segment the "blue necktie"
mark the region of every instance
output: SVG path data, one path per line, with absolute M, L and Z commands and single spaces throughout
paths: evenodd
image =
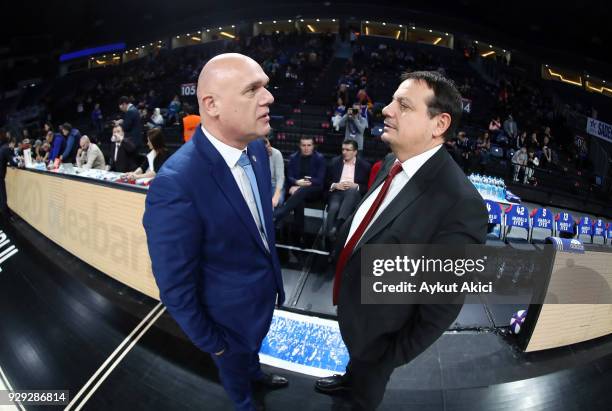
M 265 227 L 265 220 L 263 215 L 263 211 L 257 183 L 255 175 L 250 161 L 245 151 L 243 151 L 238 161 L 238 165 L 240 165 L 244 170 L 248 178 L 257 207 L 261 226 L 263 230 L 263 233 L 267 240 L 267 233 Z

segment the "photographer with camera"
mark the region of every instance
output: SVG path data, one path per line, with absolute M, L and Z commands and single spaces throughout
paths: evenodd
M 346 114 L 340 119 L 339 126 L 342 127 L 346 126 L 345 131 L 345 140 L 353 140 L 357 142 L 359 152 L 363 150 L 364 139 L 363 135 L 368 124 L 366 119 L 360 114 L 360 108 L 358 104 L 354 104 L 353 107 L 348 109 Z

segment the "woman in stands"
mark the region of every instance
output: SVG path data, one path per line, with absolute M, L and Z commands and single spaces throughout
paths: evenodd
M 516 150 L 520 150 L 521 148 L 527 146 L 527 132 L 525 131 L 524 130 L 518 138 L 517 137 L 516 146 Z
M 550 140 L 548 136 L 545 136 L 543 142 L 541 161 L 540 163 L 543 168 L 548 167 L 552 162 L 552 151 L 549 145 L 550 145 Z
M 151 151 L 147 155 L 143 163 L 133 172 L 125 174 L 128 180 L 134 180 L 144 178 L 154 178 L 156 174 L 167 159 L 168 155 L 164 140 L 163 132 L 158 128 L 147 131 L 147 144 Z

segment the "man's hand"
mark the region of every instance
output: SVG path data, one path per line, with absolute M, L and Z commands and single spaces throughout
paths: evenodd
M 296 181 L 296 184 L 301 187 L 308 186 L 312 185 L 312 182 L 310 180 L 304 179 L 300 179 Z
M 273 208 L 277 207 L 278 204 L 280 199 L 280 193 L 278 192 L 274 194 L 272 200 L 272 204 Z
M 300 187 L 296 185 L 297 186 L 292 186 L 289 190 L 289 194 L 292 195 L 297 191 Z

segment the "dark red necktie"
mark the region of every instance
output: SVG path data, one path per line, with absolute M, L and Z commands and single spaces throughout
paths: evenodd
M 338 297 L 342 279 L 342 274 L 346 264 L 354 249 L 375 215 L 388 191 L 388 190 L 393 179 L 402 169 L 402 165 L 397 159 L 393 166 L 389 172 L 380 191 L 358 227 L 340 254 L 336 268 L 333 286 L 333 305 L 337 305 Z

